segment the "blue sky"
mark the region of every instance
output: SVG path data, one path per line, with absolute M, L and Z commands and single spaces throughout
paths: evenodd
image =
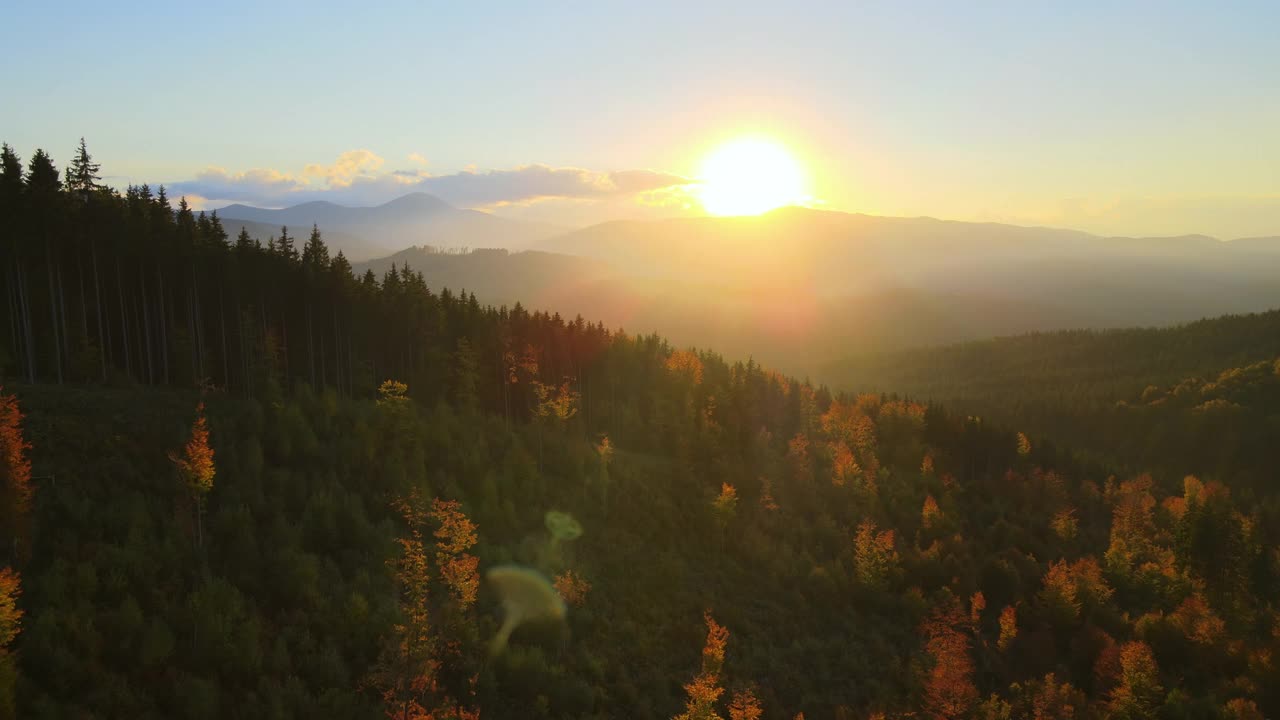
M 373 201 L 421 179 L 471 173 L 464 185 L 488 182 L 518 190 L 496 211 L 569 222 L 684 211 L 609 185 L 609 172 L 652 171 L 661 176 L 692 177 L 709 148 L 742 132 L 766 133 L 791 147 L 811 173 L 813 194 L 831 209 L 1059 225 L 1123 234 L 1206 233 L 1225 236 L 1280 234 L 1280 3 L 800 2 L 596 2 L 581 3 L 225 3 L 220 5 L 23 3 L 5 9 L 6 41 L 0 45 L 0 76 L 7 100 L 0 109 L 0 136 L 25 156 L 44 146 L 61 162 L 82 134 L 115 182 L 165 182 L 217 205 L 228 196 L 275 205 L 318 195 L 348 202 Z M 353 150 L 368 152 L 347 176 L 338 158 Z M 541 176 L 558 177 L 557 194 L 536 194 Z M 570 168 L 586 191 L 564 190 Z

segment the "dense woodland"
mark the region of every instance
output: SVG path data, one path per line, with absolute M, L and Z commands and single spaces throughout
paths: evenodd
M 1275 492 L 1275 470 L 1280 458 L 1280 309 L 1260 313 L 1207 319 L 1175 327 L 1038 333 L 915 351 L 863 355 L 849 360 L 823 374 L 840 386 L 865 391 L 892 389 L 925 401 L 935 401 L 1061 442 L 1131 471 L 1152 471 L 1166 484 L 1177 484 L 1186 473 L 1231 479 L 1233 486 L 1263 493 Z
M 314 231 L 300 252 L 285 230 L 265 246 L 226 238 L 215 218 L 172 207 L 161 191 L 103 189 L 84 145 L 64 176 L 42 152 L 25 167 L 4 149 L 2 248 L 9 316 L 0 421 L 0 717 L 785 718 L 1260 718 L 1280 714 L 1280 503 L 1260 485 L 1238 492 L 1230 475 L 1155 478 L 1071 453 L 1013 427 L 888 395 L 843 395 L 709 352 L 673 348 L 663 341 L 429 288 L 408 268 L 356 278 Z M 1155 389 L 1142 400 L 1213 403 L 1222 377 L 1185 391 Z M 545 585 L 557 595 L 540 616 L 528 604 Z

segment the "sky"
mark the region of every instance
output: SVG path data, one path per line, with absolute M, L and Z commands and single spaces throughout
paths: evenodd
M 277 207 L 320 198 L 351 205 L 374 204 L 413 190 L 429 191 L 455 204 L 568 225 L 702 212 L 690 193 L 703 158 L 719 144 L 741 135 L 768 136 L 787 148 L 804 168 L 811 203 L 831 210 L 1059 226 L 1117 235 L 1206 234 L 1224 238 L 1280 234 L 1280 2 L 802 2 L 666 2 L 364 2 L 91 3 L 50 1 L 5 7 L 6 41 L 0 45 L 0 136 L 25 158 L 42 146 L 62 165 L 83 135 L 111 184 L 162 183 L 205 208 L 236 202 Z

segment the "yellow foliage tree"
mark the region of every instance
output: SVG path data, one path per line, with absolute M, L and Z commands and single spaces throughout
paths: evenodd
M 1032 450 L 1032 445 L 1028 437 L 1025 433 L 1019 432 L 1017 434 L 1017 450 L 1018 454 L 1024 457 L 1029 456 Z
M 702 384 L 703 374 L 703 363 L 695 352 L 688 350 L 677 350 L 670 355 L 665 364 L 668 371 L 674 374 L 689 379 L 694 386 Z
M 891 573 L 897 568 L 899 557 L 895 547 L 895 533 L 892 529 L 879 531 L 874 521 L 868 520 L 859 525 L 855 537 L 854 573 L 859 582 L 870 587 L 882 587 L 888 580 Z
M 1006 606 L 1001 612 L 999 619 L 1000 634 L 998 640 L 998 646 L 1001 651 L 1007 650 L 1009 646 L 1016 637 L 1018 633 L 1016 608 L 1013 606 Z
M 713 507 L 717 515 L 717 519 L 722 525 L 728 523 L 735 516 L 738 503 L 738 494 L 735 487 L 728 483 L 722 483 L 721 492 L 713 502 Z

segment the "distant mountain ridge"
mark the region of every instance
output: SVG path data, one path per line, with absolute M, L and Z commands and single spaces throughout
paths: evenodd
M 279 209 L 269 209 L 240 204 L 234 204 L 218 209 L 219 217 L 233 236 L 242 228 L 264 243 L 269 235 L 278 235 L 280 227 L 286 226 L 301 236 L 314 225 L 319 226 L 333 252 L 342 250 L 349 259 L 356 261 L 384 256 L 412 245 L 431 245 L 445 247 L 505 246 L 520 248 L 564 230 L 558 227 L 505 218 L 474 210 L 457 208 L 434 196 L 420 192 L 406 195 L 380 205 L 369 207 L 349 207 L 326 201 L 314 201 Z M 264 236 L 265 228 L 274 228 Z
M 486 251 L 460 255 L 417 246 L 356 266 L 381 277 L 394 263 L 422 272 L 429 286 L 472 290 L 483 303 L 510 304 L 518 301 L 569 316 L 580 315 L 634 331 L 658 331 L 678 343 L 713 347 L 729 355 L 750 356 L 794 373 L 821 373 L 846 356 L 873 350 L 892 350 L 1046 330 L 1170 325 L 1212 316 L 1280 308 L 1280 237 L 1225 242 L 1198 235 L 1167 238 L 1104 238 L 1079 231 L 919 218 L 896 218 L 787 207 L 759 217 L 615 221 L 549 237 L 532 244 L 538 252 Z M 491 247 L 504 245 L 493 240 L 475 245 Z

